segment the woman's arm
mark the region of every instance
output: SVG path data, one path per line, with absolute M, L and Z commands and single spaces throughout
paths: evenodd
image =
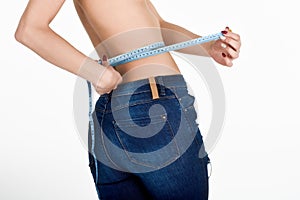
M 195 55 L 212 57 L 217 63 L 227 66 L 233 66 L 232 60 L 238 58 L 241 45 L 240 37 L 237 33 L 232 33 L 230 29 L 227 27 L 222 32 L 225 36 L 218 40 L 212 41 L 182 49 L 176 50 L 178 52 Z M 162 21 L 161 24 L 163 38 L 166 45 L 170 45 L 175 43 L 197 38 L 202 36 L 193 33 L 177 25 L 164 21 Z
M 213 58 L 217 63 L 227 66 L 232 66 L 232 60 L 238 58 L 241 44 L 240 37 L 237 33 L 232 33 L 228 27 L 226 27 L 226 30 L 224 30 L 225 37 L 222 37 L 222 39 L 215 41 L 208 42 L 201 44 L 178 50 L 176 51 L 183 53 L 204 56 L 209 56 Z M 182 42 L 188 40 L 197 38 L 201 36 L 194 33 L 180 26 L 171 23 L 166 21 L 160 16 L 150 0 L 146 0 L 150 12 L 159 20 L 162 34 L 165 45 L 170 45 L 176 43 Z
M 166 45 L 171 45 L 175 43 L 183 42 L 188 40 L 195 39 L 201 37 L 201 36 L 194 33 L 182 27 L 172 23 L 166 21 L 162 21 L 161 24 L 162 34 L 164 41 Z M 215 42 L 213 41 L 209 42 L 208 42 L 198 45 L 192 46 L 187 48 L 176 50 L 178 52 L 202 56 L 209 56 L 208 51 L 211 47 L 211 45 Z
M 171 45 L 175 43 L 183 42 L 192 39 L 194 39 L 202 36 L 195 34 L 188 30 L 182 27 L 172 23 L 165 21 L 159 14 L 154 6 L 151 2 L 150 0 L 146 0 L 149 10 L 158 20 L 159 21 L 162 35 L 165 45 Z M 183 53 L 190 54 L 205 56 L 209 56 L 207 53 L 207 49 L 209 49 L 212 43 L 213 42 L 207 42 L 207 43 L 182 49 L 176 51 Z
M 51 22 L 54 18 L 66 0 L 30 0 L 21 18 L 15 34 L 16 40 L 25 45 L 47 61 L 61 68 L 92 82 L 94 85 L 112 89 L 115 87 L 114 80 L 117 79 L 121 79 L 115 73 L 119 74 L 110 66 L 106 67 L 99 64 L 76 49 L 64 39 L 52 30 L 49 26 Z M 110 85 L 112 81 L 114 85 Z

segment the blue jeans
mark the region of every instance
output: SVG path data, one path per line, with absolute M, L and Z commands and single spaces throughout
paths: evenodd
M 93 141 L 89 131 L 89 165 L 95 184 L 100 199 L 123 200 L 133 199 L 180 200 L 185 199 L 194 200 L 208 200 L 208 178 L 207 165 L 210 161 L 206 153 L 204 157 L 199 157 L 199 152 L 203 144 L 202 136 L 196 122 L 197 114 L 193 105 L 195 98 L 188 93 L 187 85 L 182 74 L 155 76 L 155 88 L 150 87 L 149 79 L 142 79 L 121 84 L 114 90 L 108 94 L 102 94 L 96 102 L 94 116 L 96 120 L 96 131 Z M 153 98 L 154 89 L 158 92 L 159 98 Z M 92 154 L 91 148 L 95 149 Z

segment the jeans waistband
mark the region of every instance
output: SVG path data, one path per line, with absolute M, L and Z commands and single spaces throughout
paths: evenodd
M 135 81 L 123 83 L 118 85 L 116 89 L 109 93 L 108 96 L 113 97 L 115 97 L 125 95 L 131 95 L 135 93 L 145 92 L 147 91 L 151 91 L 151 89 L 149 85 L 149 80 L 150 79 L 146 78 L 144 79 L 140 79 Z M 187 87 L 185 80 L 182 74 L 173 74 L 171 75 L 165 75 L 155 76 L 154 78 L 158 88 L 159 95 L 164 95 L 165 93 L 165 88 L 172 87 Z
M 105 112 L 107 113 L 127 107 L 131 105 L 135 105 L 143 103 L 152 102 L 153 98 L 153 92 L 150 85 L 149 78 L 144 78 L 146 79 L 141 79 L 129 82 L 119 84 L 115 90 L 113 90 L 109 93 L 102 94 L 96 102 L 95 109 L 100 112 Z M 180 94 L 173 94 L 181 90 L 181 96 L 183 91 L 187 94 L 187 84 L 182 74 L 173 74 L 171 75 L 162 75 L 152 77 L 155 79 L 157 91 L 159 98 L 166 99 L 171 98 L 175 98 Z

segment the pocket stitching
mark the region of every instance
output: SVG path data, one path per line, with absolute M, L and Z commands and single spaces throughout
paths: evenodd
M 136 125 L 136 123 L 128 125 L 126 124 L 129 122 L 131 122 L 135 120 L 138 120 L 151 119 L 151 123 L 157 123 L 161 122 L 162 117 L 166 115 L 167 114 L 162 114 L 158 115 L 151 116 L 153 117 L 152 118 L 146 117 L 139 117 L 127 119 L 120 119 L 116 121 L 117 120 L 113 120 L 113 123 L 117 125 L 119 126 L 117 127 L 123 127 L 134 126 L 138 126 L 140 125 Z
M 173 162 L 175 160 L 180 156 L 178 145 L 175 138 L 174 138 L 175 136 L 172 127 L 171 128 L 169 121 L 166 119 L 164 119 L 160 118 L 163 119 L 156 123 L 163 122 L 167 123 L 169 135 L 170 133 L 172 136 L 172 141 L 173 139 L 175 144 L 176 150 L 176 154 L 170 159 L 162 164 L 162 166 L 156 166 L 150 165 L 144 162 L 139 161 L 134 158 L 129 154 L 131 152 L 127 150 L 129 149 L 128 148 L 124 143 L 119 134 L 118 129 L 121 129 L 115 125 L 117 125 L 118 124 L 114 123 L 113 122 L 114 126 L 115 133 L 120 143 L 124 149 L 125 153 L 130 161 L 137 164 L 153 168 L 158 169 L 168 165 L 168 164 Z M 164 115 L 157 115 L 162 117 Z

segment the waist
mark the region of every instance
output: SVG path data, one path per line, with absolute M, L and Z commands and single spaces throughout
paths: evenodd
M 152 102 L 156 100 L 153 98 L 150 84 L 149 79 L 141 79 L 135 81 L 124 83 L 119 84 L 117 88 L 109 93 L 102 94 L 98 99 L 96 103 L 95 108 L 99 111 L 105 111 L 109 112 L 112 110 L 117 110 L 124 107 L 135 104 L 139 104 L 145 102 Z M 177 98 L 178 94 L 176 93 L 179 91 L 187 91 L 187 84 L 182 74 L 175 74 L 173 75 L 169 75 L 157 76 L 153 77 L 155 80 L 156 86 L 158 91 L 159 99 Z M 110 105 L 110 102 L 113 102 L 114 105 Z
M 150 84 L 148 78 L 143 78 L 145 79 L 141 79 L 130 82 L 124 83 L 119 84 L 117 88 L 113 90 L 108 94 L 103 94 L 109 96 L 112 98 L 115 97 L 118 97 L 126 95 L 131 95 L 140 93 L 145 92 L 151 92 Z M 158 90 L 175 87 L 187 87 L 187 86 L 186 82 L 182 74 L 175 74 L 171 75 L 162 75 L 156 76 L 154 77 Z
M 166 75 L 178 74 L 181 73 L 176 63 L 173 58 L 169 52 L 166 53 L 149 57 L 143 58 L 130 62 L 118 65 L 114 68 L 123 76 L 123 83 L 149 77 L 151 76 Z
M 102 94 L 98 99 L 94 108 L 101 112 L 110 112 L 114 111 L 133 105 L 138 105 L 142 103 L 152 102 L 153 104 L 157 100 L 162 100 L 164 99 L 177 98 L 183 90 L 187 94 L 187 84 L 182 74 L 173 74 L 175 75 L 170 75 L 156 76 L 154 77 L 158 93 L 159 99 L 153 99 L 153 95 L 151 89 L 151 85 L 148 79 L 142 79 L 130 82 L 124 83 L 119 84 L 117 88 L 109 93 Z

